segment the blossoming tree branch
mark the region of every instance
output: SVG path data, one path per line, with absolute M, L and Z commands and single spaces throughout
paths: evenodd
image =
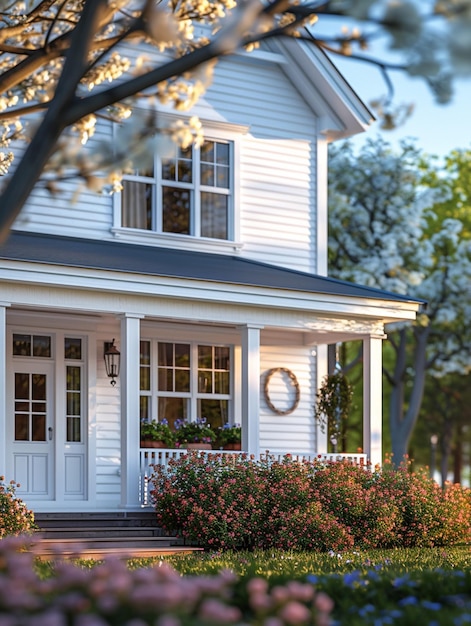
M 72 175 L 83 180 L 93 190 L 105 182 L 116 188 L 129 156 L 156 125 L 151 106 L 145 120 L 130 113 L 136 102 L 143 98 L 172 104 L 176 110 L 190 109 L 208 85 L 218 59 L 239 50 L 250 50 L 275 37 L 298 37 L 332 53 L 359 58 L 376 65 L 384 76 L 390 93 L 378 106 L 388 123 L 393 123 L 394 113 L 389 106 L 392 87 L 388 72 L 391 68 L 423 76 L 441 103 L 450 98 L 451 77 L 469 68 L 471 53 L 471 0 L 442 0 L 423 2 L 408 0 L 341 0 L 302 2 L 295 0 L 201 0 L 197 2 L 177 0 L 161 3 L 149 0 L 0 0 L 0 139 L 1 143 L 0 170 L 4 177 L 0 200 L 0 241 L 4 239 L 35 185 L 40 181 L 54 192 L 57 180 Z M 99 115 L 123 124 L 126 146 L 118 155 L 106 147 L 92 159 L 84 158 L 81 147 L 93 133 Z M 371 45 L 380 34 L 387 34 L 392 48 L 403 50 L 404 64 L 394 66 L 374 57 Z M 198 140 L 201 128 L 193 118 L 188 125 L 163 130 L 184 144 Z M 161 54 L 132 61 L 122 53 L 122 44 L 151 46 Z M 350 27 L 333 36 L 321 31 L 329 17 L 349 21 Z M 22 141 L 27 145 L 15 162 L 12 148 Z M 101 182 L 97 180 L 96 171 L 104 173 Z

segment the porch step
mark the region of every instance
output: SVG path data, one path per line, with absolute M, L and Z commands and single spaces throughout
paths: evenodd
M 111 555 L 118 555 L 124 558 L 139 557 L 148 557 L 194 551 L 200 549 L 190 546 L 185 546 L 181 538 L 169 535 L 156 525 L 154 512 L 96 513 L 68 513 L 35 513 L 35 521 L 38 528 L 31 548 L 39 558 L 92 558 L 101 559 Z

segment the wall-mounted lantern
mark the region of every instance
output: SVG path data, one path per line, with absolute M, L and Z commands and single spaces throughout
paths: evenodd
M 120 353 L 114 344 L 115 340 L 114 338 L 111 342 L 105 342 L 104 347 L 104 358 L 107 377 L 111 378 L 110 384 L 113 386 L 117 383 L 115 379 L 119 376 L 120 366 Z

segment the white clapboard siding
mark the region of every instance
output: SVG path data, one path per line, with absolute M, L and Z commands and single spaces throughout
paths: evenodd
M 114 328 L 100 328 L 97 334 L 97 376 L 95 429 L 96 435 L 96 475 L 91 479 L 96 481 L 95 487 L 97 501 L 104 499 L 111 501 L 115 500 L 115 505 L 119 504 L 120 496 L 121 453 L 120 424 L 120 381 L 119 377 L 115 388 L 110 384 L 110 380 L 106 375 L 103 356 L 104 342 L 109 341 L 114 337 L 119 337 L 119 325 Z
M 315 451 L 315 425 L 313 415 L 313 404 L 312 400 L 314 373 L 314 360 L 312 354 L 303 346 L 263 345 L 261 353 L 261 396 L 260 419 L 260 450 L 277 450 Z M 292 371 L 296 377 L 300 387 L 300 402 L 295 411 L 287 415 L 278 415 L 271 410 L 265 401 L 263 391 L 267 374 L 271 368 L 284 367 Z M 276 374 L 271 377 L 268 390 L 271 401 L 278 410 L 286 410 L 291 404 L 294 394 L 292 388 L 286 384 L 286 376 Z
M 316 118 L 312 110 L 293 86 L 280 64 L 257 60 L 256 55 L 246 57 L 239 55 L 221 61 L 217 66 L 214 79 L 207 92 L 191 112 L 199 115 L 209 128 L 211 121 L 221 121 L 230 124 L 247 126 L 248 132 L 240 135 L 237 196 L 239 205 L 239 230 L 243 256 L 304 271 L 316 271 L 316 204 Z M 90 238 L 112 239 L 113 197 L 83 190 L 77 198 L 77 180 L 61 182 L 62 192 L 54 198 L 38 186 L 14 227 L 31 231 Z M 99 119 L 96 130 L 87 147 L 91 154 L 105 141 L 112 141 L 113 133 L 112 124 Z M 134 58 L 137 54 L 135 48 L 128 51 Z
M 39 182 L 31 194 L 30 198 L 16 222 L 14 228 L 20 230 L 27 230 L 31 232 L 46 232 L 52 234 L 92 238 L 99 238 L 110 237 L 110 231 L 112 224 L 112 197 L 107 194 L 97 193 L 87 189 L 83 183 L 74 179 L 66 180 L 57 182 L 59 192 L 53 196 L 45 189 L 43 183 Z M 92 154 L 99 144 L 112 141 L 112 129 L 111 124 L 100 119 L 97 123 L 95 134 L 85 148 Z

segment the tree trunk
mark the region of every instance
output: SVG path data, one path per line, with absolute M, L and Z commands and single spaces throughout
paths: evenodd
M 414 332 L 415 343 L 414 347 L 413 368 L 414 374 L 412 382 L 412 388 L 407 408 L 405 408 L 405 386 L 408 379 L 407 368 L 407 328 L 399 330 L 399 342 L 395 347 L 397 357 L 393 376 L 390 380 L 392 385 L 390 404 L 390 424 L 393 460 L 394 464 L 398 466 L 407 454 L 410 438 L 417 421 L 424 391 L 426 368 L 426 348 L 430 331 L 428 327 L 415 327 Z

